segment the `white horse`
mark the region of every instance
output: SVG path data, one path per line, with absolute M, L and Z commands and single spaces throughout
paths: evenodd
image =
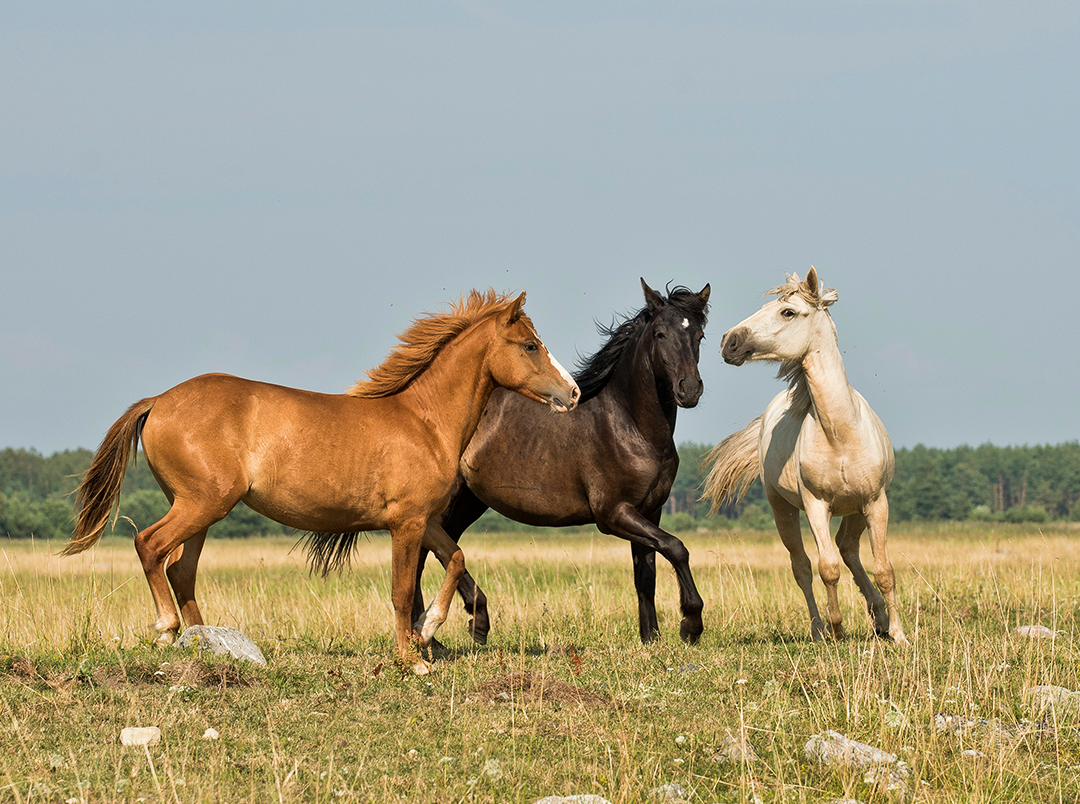
M 836 329 L 827 308 L 839 298 L 835 290 L 822 286 L 812 266 L 803 282 L 795 275 L 766 294 L 778 297 L 724 334 L 720 349 L 725 362 L 738 366 L 751 359 L 780 362 L 779 378 L 789 380 L 789 388 L 776 396 L 762 415 L 712 449 L 705 460 L 713 465 L 705 482 L 703 497 L 710 500 L 714 511 L 727 496 L 741 497 L 757 475 L 761 476 L 780 537 L 790 554 L 793 574 L 807 601 L 813 640 L 823 640 L 825 631 L 812 590 L 812 567 L 803 545 L 798 510 L 805 511 L 818 548 L 819 572 L 827 590 L 829 626 L 834 638 L 844 636 L 837 595 L 841 556 L 868 604 L 877 634 L 907 645 L 896 602 L 894 574 L 886 546 L 888 511 L 886 491 L 894 472 L 894 453 L 885 427 L 863 397 L 849 385 L 838 347 Z M 859 553 L 860 535 L 869 526 L 877 589 L 862 566 Z M 834 543 L 830 538 L 830 519 L 843 516 Z

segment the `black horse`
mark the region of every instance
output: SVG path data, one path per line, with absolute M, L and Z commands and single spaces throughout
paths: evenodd
M 659 552 L 672 564 L 678 579 L 682 615 L 680 637 L 691 644 L 702 634 L 702 601 L 690 572 L 688 550 L 679 539 L 659 528 L 662 507 L 668 499 L 679 461 L 673 437 L 678 407 L 694 408 L 704 390 L 697 365 L 707 317 L 710 285 L 697 294 L 682 286 L 669 291 L 666 299 L 641 280 L 647 306 L 615 326 L 600 328 L 609 341 L 593 356 L 580 362 L 575 378 L 582 392 L 577 409 L 556 418 L 517 394 L 495 391 L 489 399 L 479 425 L 460 463 L 461 484 L 442 516 L 442 526 L 455 541 L 489 507 L 518 522 L 544 526 L 565 526 L 595 523 L 599 530 L 631 541 L 641 640 L 646 643 L 660 636 L 655 604 L 655 552 Z M 471 617 L 470 630 L 477 643 L 485 643 L 490 626 L 486 597 L 466 570 L 457 588 Z M 421 552 L 413 613 L 414 623 L 424 609 L 419 580 L 427 553 Z

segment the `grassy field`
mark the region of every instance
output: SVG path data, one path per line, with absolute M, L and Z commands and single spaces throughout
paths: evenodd
M 129 540 L 107 540 L 82 557 L 57 559 L 58 543 L 0 542 L 0 802 L 176 802 L 289 801 L 532 802 L 546 795 L 596 794 L 615 802 L 658 801 L 649 791 L 676 782 L 693 802 L 825 802 L 849 796 L 864 802 L 1074 802 L 1080 799 L 1080 741 L 1072 711 L 1039 728 L 1023 693 L 1037 684 L 1080 689 L 1076 621 L 1080 592 L 1080 530 L 1052 526 L 966 525 L 893 528 L 890 541 L 910 649 L 874 639 L 860 596 L 845 571 L 840 585 L 847 640 L 810 644 L 805 605 L 790 573 L 787 557 L 773 532 L 684 533 L 705 605 L 705 635 L 696 647 L 679 643 L 675 580 L 664 563 L 657 590 L 663 639 L 647 647 L 639 644 L 628 545 L 600 534 L 476 534 L 464 542 L 469 567 L 489 595 L 494 624 L 487 646 L 473 646 L 459 605 L 438 635 L 446 647 L 428 678 L 402 674 L 392 663 L 388 537 L 375 536 L 362 545 L 351 570 L 328 578 L 310 577 L 288 540 L 210 541 L 201 562 L 200 601 L 209 623 L 238 628 L 257 640 L 270 662 L 266 669 L 150 647 L 152 602 Z M 889 791 L 859 770 L 822 767 L 803 755 L 808 738 L 829 728 L 897 755 L 912 771 L 900 789 Z M 118 734 L 126 726 L 159 726 L 163 742 L 148 749 L 121 746 Z M 984 721 L 960 736 L 934 727 L 939 712 Z M 719 761 L 730 738 L 746 740 L 757 755 L 752 762 Z M 1028 623 L 1057 630 L 1056 639 L 1024 639 L 1009 632 Z M 424 585 L 429 599 L 442 573 L 430 571 Z

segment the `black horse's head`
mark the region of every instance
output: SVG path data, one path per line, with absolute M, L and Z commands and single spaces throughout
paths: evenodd
M 669 291 L 666 299 L 641 279 L 650 320 L 643 336 L 652 338 L 651 357 L 655 373 L 664 377 L 670 384 L 675 401 L 680 407 L 689 408 L 695 407 L 704 391 L 698 367 L 700 347 L 707 319 L 710 285 L 706 284 L 697 294 L 682 286 Z

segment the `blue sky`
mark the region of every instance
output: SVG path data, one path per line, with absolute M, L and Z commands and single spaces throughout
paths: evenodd
M 1079 438 L 1080 344 L 1073 291 L 1080 248 L 1080 7 L 1066 2 L 566 3 L 273 4 L 4 3 L 0 10 L 0 265 L 4 274 L 0 339 L 0 447 L 93 448 L 127 405 L 197 374 L 214 371 L 338 393 L 382 360 L 413 316 L 440 308 L 473 286 L 528 291 L 527 309 L 550 348 L 566 366 L 601 345 L 594 325 L 643 305 L 638 281 L 713 287 L 712 312 L 701 362 L 707 396 L 678 419 L 677 441 L 715 442 L 761 412 L 780 387 L 767 365 L 726 366 L 717 353 L 722 332 L 761 306 L 761 292 L 813 264 L 841 298 L 832 309 L 850 379 L 882 417 L 897 446 L 1058 443 Z

